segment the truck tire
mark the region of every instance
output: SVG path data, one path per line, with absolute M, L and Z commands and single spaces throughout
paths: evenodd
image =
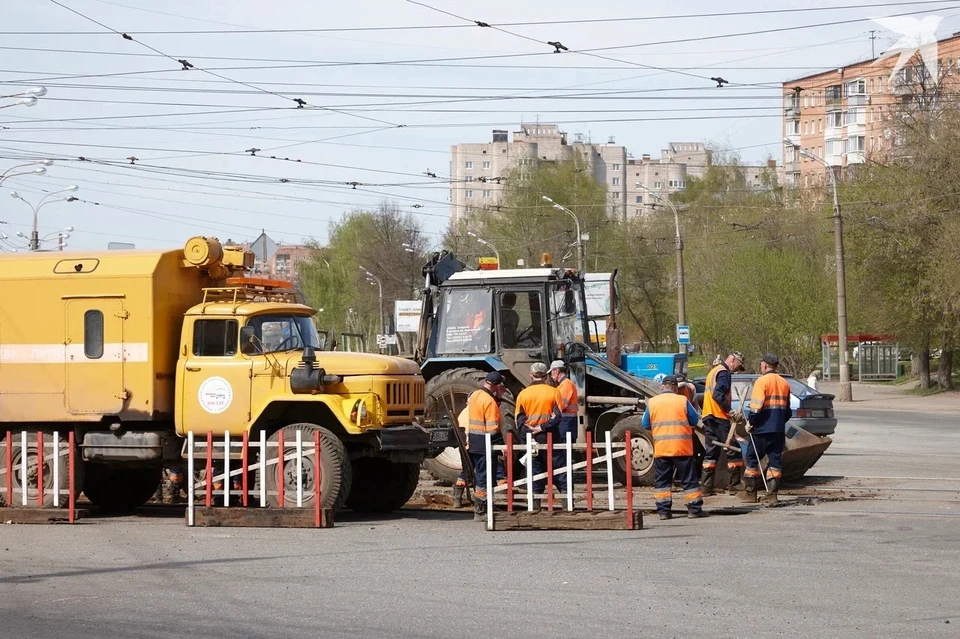
M 52 447 L 52 433 L 43 432 L 44 454 L 43 475 L 44 497 L 42 507 L 65 507 L 68 502 L 69 480 L 69 470 L 68 443 L 66 437 L 60 436 L 59 459 L 54 462 Z M 21 477 L 21 470 L 24 452 L 21 446 L 22 442 L 20 432 L 12 432 L 12 442 L 0 441 L 0 464 L 6 465 L 7 446 L 11 445 L 12 472 L 12 504 L 6 504 L 6 477 L 0 485 L 0 503 L 16 507 L 23 507 Z M 27 473 L 26 485 L 27 495 L 27 507 L 38 507 L 37 478 L 37 442 L 36 431 L 27 433 L 27 444 L 26 451 Z M 79 497 L 84 481 L 84 464 L 81 459 L 79 450 L 75 445 L 74 452 L 75 466 L 74 489 L 74 498 Z M 57 464 L 59 504 L 54 504 L 54 464 Z
M 636 414 L 629 414 L 615 423 L 611 430 L 611 438 L 613 442 L 624 442 L 627 430 L 631 435 L 631 463 L 633 470 L 633 477 L 632 481 L 634 486 L 651 486 L 654 481 L 654 452 L 652 436 L 641 424 L 642 415 Z M 620 457 L 615 460 L 613 469 L 615 480 L 622 484 L 626 484 L 626 457 Z M 604 438 L 598 438 L 598 442 L 603 442 Z
M 399 509 L 410 499 L 419 484 L 420 464 L 405 462 L 393 462 L 380 458 L 363 457 L 353 460 L 354 477 L 351 490 L 346 502 L 347 507 L 357 512 L 366 513 L 389 513 Z
M 433 378 L 425 386 L 425 414 L 427 418 L 436 421 L 448 416 L 452 424 L 458 427 L 457 416 L 465 407 L 469 395 L 482 386 L 487 371 L 469 368 L 459 368 L 446 371 Z M 462 469 L 461 457 L 458 447 L 448 447 L 436 457 L 423 461 L 423 468 L 436 479 L 451 484 L 456 481 Z M 515 398 L 508 390 L 501 400 L 501 421 L 500 430 L 504 437 L 515 435 Z M 460 430 L 465 442 L 465 432 Z
M 112 468 L 103 464 L 87 462 L 84 493 L 94 506 L 104 512 L 121 513 L 130 511 L 148 502 L 154 495 L 162 480 L 162 469 L 158 467 L 136 468 Z
M 296 431 L 301 430 L 302 445 L 305 451 L 313 446 L 314 433 L 319 431 L 321 439 L 321 507 L 335 511 L 342 508 L 350 492 L 353 478 L 353 468 L 342 441 L 328 429 L 309 423 L 295 423 L 283 427 L 269 437 L 268 441 L 274 443 L 278 442 L 278 433 L 283 432 L 285 455 L 295 454 Z M 296 507 L 297 499 L 296 459 L 286 459 L 284 463 L 284 504 L 280 504 L 278 492 L 278 476 L 276 464 L 268 465 L 268 472 L 259 481 L 265 481 L 267 505 L 271 507 Z M 316 469 L 313 455 L 305 452 L 302 463 L 302 507 L 314 507 Z M 268 453 L 268 459 L 276 460 L 276 452 Z

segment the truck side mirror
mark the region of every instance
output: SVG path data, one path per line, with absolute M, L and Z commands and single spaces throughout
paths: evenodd
M 255 328 L 252 326 L 243 326 L 240 331 L 240 340 L 241 352 L 246 355 L 252 355 L 257 353 L 257 340 Z

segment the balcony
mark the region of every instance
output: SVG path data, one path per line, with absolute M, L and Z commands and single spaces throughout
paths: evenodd
M 861 151 L 855 152 L 850 152 L 845 155 L 847 165 L 861 164 L 865 163 L 865 152 Z
M 801 171 L 801 161 L 787 161 L 784 165 L 784 170 L 785 174 L 798 173 Z

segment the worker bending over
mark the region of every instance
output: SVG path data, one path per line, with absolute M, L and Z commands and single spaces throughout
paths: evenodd
M 661 381 L 661 394 L 649 399 L 642 420 L 643 427 L 651 431 L 654 443 L 655 494 L 656 508 L 661 520 L 672 519 L 672 484 L 676 473 L 682 485 L 689 518 L 706 516 L 702 509 L 703 499 L 695 468 L 693 436 L 698 416 L 693 406 L 684 396 L 677 394 L 677 377 L 667 376 Z
M 531 365 L 530 374 L 531 383 L 518 394 L 516 401 L 516 425 L 524 442 L 527 432 L 531 434 L 536 443 L 544 445 L 547 441 L 547 434 L 552 432 L 556 443 L 559 433 L 559 429 L 562 419 L 560 392 L 554 387 L 547 384 L 548 370 L 546 365 L 540 362 Z M 546 471 L 546 451 L 538 451 L 526 470 L 535 476 Z M 533 481 L 534 493 L 542 494 L 546 485 L 546 479 Z
M 716 469 L 723 448 L 720 444 L 726 443 L 730 427 L 730 420 L 732 393 L 732 381 L 731 374 L 743 370 L 743 356 L 738 352 L 731 352 L 724 361 L 713 367 L 707 375 L 703 403 L 702 417 L 705 439 L 705 450 L 701 482 L 704 495 L 716 494 L 714 486 Z M 728 486 L 729 492 L 736 493 L 734 486 L 739 485 L 744 464 L 740 450 L 726 449 L 728 470 L 730 475 Z
M 487 494 L 486 489 L 487 472 L 494 472 L 497 480 L 502 480 L 505 476 L 496 454 L 492 454 L 494 469 L 487 469 L 486 452 L 486 433 L 491 434 L 492 445 L 503 444 L 503 439 L 500 429 L 501 414 L 500 402 L 505 390 L 502 374 L 495 371 L 487 374 L 482 387 L 471 394 L 467 400 L 468 418 L 468 444 L 469 456 L 474 468 L 475 480 L 475 520 L 485 520 Z
M 777 372 L 779 361 L 776 354 L 765 354 L 760 363 L 761 377 L 754 383 L 749 404 L 749 414 L 746 428 L 749 434 L 746 455 L 746 468 L 744 474 L 745 489 L 740 495 L 745 502 L 757 502 L 757 481 L 760 475 L 760 460 L 766 455 L 768 461 L 766 473 L 767 492 L 763 502 L 768 503 L 778 503 L 777 493 L 782 474 L 782 456 L 785 440 L 785 425 L 792 415 L 790 404 L 790 385 Z
M 696 400 L 696 387 L 692 382 L 688 381 L 686 375 L 682 373 L 675 375 L 677 380 L 678 388 L 678 393 L 683 396 L 693 405 L 695 409 L 700 410 L 700 407 Z

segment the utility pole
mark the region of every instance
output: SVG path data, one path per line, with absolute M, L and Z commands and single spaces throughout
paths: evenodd
M 875 42 L 879 37 L 875 35 L 877 32 L 877 30 L 870 30 L 869 33 L 870 33 L 871 47 L 871 59 L 876 58 L 875 49 Z

